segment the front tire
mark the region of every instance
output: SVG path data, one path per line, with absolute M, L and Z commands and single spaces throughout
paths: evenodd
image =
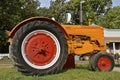
M 89 58 L 89 66 L 88 64 L 89 70 L 95 71 L 94 70 L 93 66 L 94 62 L 94 56 L 97 54 L 92 54 Z
M 18 30 L 13 38 L 13 42 L 11 46 L 11 56 L 15 66 L 17 67 L 19 71 L 26 75 L 40 75 L 54 74 L 59 72 L 63 67 L 66 61 L 67 57 L 68 50 L 67 43 L 67 42 L 64 35 L 60 30 L 58 27 L 51 23 L 45 21 L 41 21 L 37 20 L 36 21 L 32 21 L 25 24 Z
M 95 54 L 93 59 L 94 61 L 92 65 L 93 67 L 94 72 L 95 71 L 99 70 L 100 71 L 112 71 L 114 67 L 114 60 L 112 56 L 110 54 L 106 53 L 99 53 Z

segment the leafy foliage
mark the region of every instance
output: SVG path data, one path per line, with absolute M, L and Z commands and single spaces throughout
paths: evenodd
M 51 5 L 49 9 L 50 9 L 50 12 L 48 13 L 51 13 L 49 17 L 52 15 L 54 17 L 58 19 L 56 20 L 62 23 L 66 22 L 65 21 L 64 17 L 65 13 L 69 12 L 70 13 L 72 14 L 73 19 L 73 23 L 78 24 L 79 24 L 79 14 L 80 10 L 79 12 L 80 9 L 79 4 L 80 6 L 80 1 L 83 1 L 81 0 L 71 0 L 68 2 L 67 2 L 64 0 L 58 0 L 54 1 L 51 1 Z M 87 24 L 87 20 L 90 18 L 95 22 L 93 23 L 97 23 L 97 17 L 104 14 L 104 15 L 107 14 L 108 10 L 111 8 L 112 4 L 112 0 L 85 0 L 85 3 L 83 3 L 83 16 L 84 24 Z
M 25 19 L 30 17 L 38 15 L 37 13 L 37 9 L 39 5 L 40 4 L 38 0 L 0 0 L 0 52 L 4 52 L 8 51 L 8 47 L 6 41 L 7 43 L 7 38 L 5 37 L 7 37 L 4 31 L 7 30 L 11 30 L 16 24 Z
M 118 7 L 115 7 L 109 10 L 108 14 L 105 16 L 105 21 L 106 19 L 105 23 L 106 21 L 106 27 L 112 29 L 120 29 L 120 6 L 116 6 Z M 105 24 L 104 23 L 104 25 L 105 25 Z

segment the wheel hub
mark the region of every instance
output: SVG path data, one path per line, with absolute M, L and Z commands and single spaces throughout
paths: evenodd
M 36 54 L 41 54 L 45 55 L 46 54 L 46 50 L 40 49 L 38 53 Z
M 111 60 L 106 56 L 102 56 L 104 57 L 99 58 L 98 62 L 98 66 L 100 70 L 105 71 L 107 71 L 111 66 Z
M 56 46 L 54 45 L 55 43 L 53 39 L 49 36 L 45 34 L 40 33 L 35 35 L 34 35 L 29 38 L 26 45 L 26 51 L 27 57 L 32 64 L 33 62 L 33 64 L 42 66 L 48 64 L 54 59 L 54 55 L 56 54 Z
M 33 31 L 28 34 L 27 35 L 23 40 L 21 48 L 22 56 L 26 63 L 30 66 L 36 69 L 46 69 L 52 66 L 58 61 L 60 54 L 60 44 L 56 36 L 52 33 L 46 30 L 37 30 Z

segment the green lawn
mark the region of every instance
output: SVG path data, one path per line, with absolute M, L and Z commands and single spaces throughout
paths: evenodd
M 1 62 L 0 67 L 0 80 L 120 80 L 120 72 L 113 72 L 115 71 L 109 72 L 95 72 L 88 70 L 87 64 L 76 64 L 76 68 L 74 69 L 67 70 L 63 70 L 59 73 L 57 74 L 45 76 L 39 76 L 41 77 L 35 76 L 27 76 L 23 75 L 19 72 L 10 64 L 3 65 Z

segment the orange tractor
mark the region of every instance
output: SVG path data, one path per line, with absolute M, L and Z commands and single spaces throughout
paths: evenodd
M 14 27 L 11 31 L 7 31 L 9 38 L 8 42 L 10 42 L 10 46 L 9 48 L 10 54 L 13 64 L 17 67 L 18 71 L 19 71 L 26 75 L 39 75 L 37 76 L 52 74 L 58 73 L 59 71 L 63 69 L 63 67 L 67 68 L 71 68 L 74 67 L 74 57 L 70 58 L 72 54 L 73 55 L 88 55 L 90 56 L 89 61 L 89 68 L 95 71 L 97 70 L 102 71 L 110 71 L 113 69 L 114 65 L 114 60 L 112 56 L 107 53 L 106 52 L 106 45 L 105 45 L 103 28 L 98 26 L 96 27 L 97 26 L 72 25 L 62 25 L 57 22 L 47 18 L 41 17 L 32 17 L 21 22 Z
M 113 69 L 114 65 L 114 60 L 107 52 L 106 54 L 106 49 L 103 32 L 103 28 L 98 26 L 97 27 L 91 26 L 71 25 L 61 25 L 58 23 L 50 19 L 46 18 L 37 17 L 34 17 L 30 18 L 21 22 L 12 29 L 12 31 L 8 32 L 9 38 L 8 42 L 9 41 L 11 43 L 10 48 L 10 55 L 12 59 L 13 63 L 18 69 L 18 70 L 27 75 L 40 75 L 53 74 L 59 72 L 63 67 L 65 63 L 68 64 L 72 62 L 71 61 L 72 59 L 73 65 L 74 63 L 72 58 L 70 61 L 70 59 L 66 62 L 68 55 L 74 54 L 75 55 L 90 55 L 89 64 L 90 68 L 93 70 L 106 71 L 110 71 Z

